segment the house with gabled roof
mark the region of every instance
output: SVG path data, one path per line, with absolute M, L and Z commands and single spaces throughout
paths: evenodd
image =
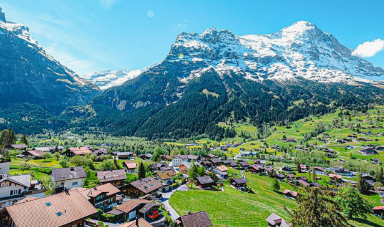
M 74 188 L 69 191 L 78 190 L 91 204 L 97 208 L 104 210 L 109 210 L 113 208 L 111 207 L 117 206 L 117 194 L 120 193 L 120 190 L 111 184 L 107 183 L 99 186 L 96 186 L 92 188 Z
M 12 148 L 16 150 L 25 150 L 29 147 L 27 145 L 23 144 L 11 144 L 11 148 Z
M 63 191 L 64 189 L 65 188 L 69 190 L 75 187 L 81 187 L 83 186 L 83 182 L 86 177 L 83 167 L 70 167 L 68 168 L 63 168 L 53 169 L 52 172 L 51 177 L 52 181 L 55 185 L 55 189 L 58 193 L 59 192 Z
M 207 176 L 200 176 L 202 177 L 197 177 L 197 181 L 198 185 L 201 189 L 208 189 L 214 186 L 215 184 L 215 183 L 212 179 L 211 177 Z
M 135 161 L 131 160 L 129 161 L 127 161 L 123 162 L 123 166 L 126 168 L 127 172 L 127 173 L 132 174 L 136 172 L 137 164 Z
M 214 172 L 218 174 L 220 178 L 225 179 L 229 177 L 227 176 L 229 176 L 227 172 L 228 170 L 229 169 L 225 166 L 224 165 L 216 167 L 213 171 Z
M 296 199 L 296 198 L 298 194 L 297 192 L 286 189 L 285 189 L 283 193 L 287 198 Z
M 130 196 L 135 198 L 150 194 L 156 193 L 158 191 L 162 189 L 163 185 L 163 184 L 156 180 L 156 179 L 152 177 L 148 177 L 146 178 L 140 179 L 129 184 L 123 187 L 126 189 L 125 192 L 127 196 Z
M 287 222 L 282 218 L 276 214 L 274 213 L 272 213 L 266 220 L 267 224 L 268 222 L 268 227 L 290 227 L 291 225 L 291 224 Z
M 209 227 L 213 225 L 206 211 L 200 211 L 202 212 L 192 213 L 190 212 L 186 215 L 181 216 L 178 218 L 177 219 L 177 224 L 181 227 Z
M 66 156 L 70 157 L 78 155 L 81 155 L 92 154 L 92 149 L 91 151 L 88 147 L 82 146 L 84 147 L 77 147 L 69 148 L 65 153 Z
M 120 170 L 101 171 L 98 171 L 96 174 L 99 181 L 103 184 L 110 183 L 115 186 L 118 187 L 122 186 L 126 183 L 123 182 L 127 179 L 127 174 L 126 170 L 122 169 L 118 169 Z
M 134 220 L 138 217 L 139 211 L 147 204 L 151 203 L 151 201 L 143 199 L 130 199 L 125 202 L 117 207 L 117 208 L 108 212 L 107 213 L 115 216 L 117 221 L 118 220 L 129 221 Z
M 63 227 L 84 226 L 86 219 L 98 213 L 95 207 L 78 191 L 67 192 L 69 191 L 41 198 L 27 200 L 13 205 L 6 208 L 6 213 L 8 222 L 6 226 L 15 227 L 54 227 L 59 226 Z
M 175 174 L 172 170 L 168 170 L 166 171 L 159 171 L 156 173 L 157 177 L 157 179 L 161 180 L 161 181 L 163 185 L 163 191 L 168 191 L 172 189 L 172 184 L 174 183 L 173 178 L 175 175 Z

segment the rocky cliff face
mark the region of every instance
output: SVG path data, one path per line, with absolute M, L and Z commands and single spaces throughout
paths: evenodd
M 60 112 L 69 106 L 76 105 L 82 105 L 88 103 L 93 97 L 99 93 L 99 89 L 91 83 L 80 78 L 72 71 L 61 64 L 52 57 L 48 55 L 38 43 L 30 37 L 28 27 L 23 25 L 7 21 L 0 8 L 0 95 L 2 98 L 1 107 L 6 107 L 18 103 L 30 103 L 37 104 L 53 112 Z

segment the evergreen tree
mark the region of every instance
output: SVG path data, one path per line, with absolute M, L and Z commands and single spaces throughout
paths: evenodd
M 335 198 L 335 201 L 343 208 L 343 212 L 350 220 L 354 217 L 360 217 L 366 219 L 367 214 L 371 214 L 371 208 L 372 208 L 368 201 L 361 197 L 360 195 L 354 188 L 350 187 L 345 187 L 340 190 Z
M 8 148 L 13 144 L 16 142 L 16 136 L 12 129 L 10 128 L 7 130 L 5 130 L 1 131 L 0 136 L 0 145 L 3 147 Z
M 380 182 L 380 183 L 384 184 L 383 177 L 384 177 L 383 174 L 383 168 L 382 166 L 378 172 L 377 172 L 375 176 L 376 180 L 376 182 Z
M 368 182 L 367 182 L 363 179 L 361 174 L 358 175 L 357 183 L 357 187 L 358 191 L 362 194 L 367 194 L 369 191 L 370 186 L 369 186 Z
M 291 216 L 292 226 L 319 227 L 330 226 L 335 226 L 340 227 L 349 226 L 348 222 L 340 212 L 341 208 L 336 202 L 328 198 L 331 192 L 322 188 L 314 188 L 310 188 L 308 194 L 298 194 L 296 201 L 298 205 L 296 209 L 292 211 L 285 208 L 285 209 Z
M 141 179 L 146 177 L 146 170 L 144 165 L 143 162 L 140 162 L 139 166 L 138 167 L 138 178 Z
M 20 138 L 20 143 L 24 144 L 28 146 L 29 146 L 29 142 L 26 135 L 24 134 L 22 134 Z
M 271 187 L 274 192 L 276 192 L 280 190 L 280 185 L 277 179 L 275 178 L 273 178 L 271 182 Z

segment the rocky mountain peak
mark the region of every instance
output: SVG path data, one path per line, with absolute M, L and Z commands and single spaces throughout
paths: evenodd
M 6 14 L 2 12 L 2 8 L 0 6 L 0 21 L 6 22 L 5 15 Z

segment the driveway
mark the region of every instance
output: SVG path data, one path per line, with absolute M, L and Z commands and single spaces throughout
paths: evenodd
M 176 221 L 177 218 L 180 217 L 178 214 L 169 203 L 169 200 L 172 195 L 175 191 L 188 191 L 188 187 L 185 185 L 181 185 L 180 187 L 169 192 L 162 193 L 162 202 L 164 205 L 164 206 L 168 212 L 172 220 Z

